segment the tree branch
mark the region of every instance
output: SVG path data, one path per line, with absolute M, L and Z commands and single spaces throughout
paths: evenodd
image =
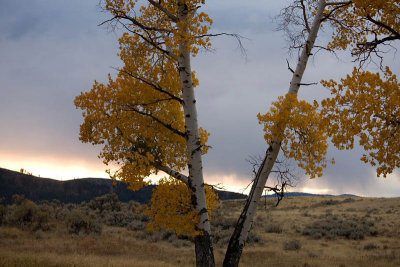
M 298 83 L 299 86 L 305 86 L 318 85 L 318 83 L 316 82 L 312 83 Z
M 188 177 L 178 172 L 173 170 L 168 167 L 160 165 L 155 165 L 154 167 L 177 179 L 181 181 L 186 184 L 188 184 Z
M 148 117 L 152 119 L 158 123 L 174 133 L 187 139 L 187 134 L 184 133 L 173 127 L 172 126 L 171 124 L 168 124 L 162 121 L 161 120 L 150 113 L 148 113 L 141 111 L 135 107 L 134 107 L 131 105 L 127 105 L 126 108 L 131 111 L 133 111 L 141 115 Z
M 178 60 L 177 56 L 171 51 L 169 51 L 160 47 L 159 44 L 155 43 L 154 41 L 150 39 L 145 37 L 144 35 L 134 31 L 130 29 L 123 23 L 119 20 L 117 19 L 118 22 L 129 32 L 138 36 L 147 43 L 149 44 L 164 54 L 169 56 L 170 57 L 175 60 Z M 147 33 L 148 35 L 150 34 L 148 33 Z
M 374 19 L 369 15 L 367 15 L 366 18 L 369 21 L 387 30 L 393 34 L 395 38 L 396 39 L 400 39 L 400 33 L 395 30 L 389 26 L 381 22 Z M 388 36 L 387 38 L 389 38 Z M 392 40 L 394 40 L 393 38 Z
M 335 11 L 339 9 L 347 6 L 353 3 L 351 2 L 353 1 L 349 1 L 345 2 L 341 2 L 331 3 L 327 3 L 327 7 L 329 5 L 338 5 L 332 9 L 327 15 L 322 18 L 322 21 L 324 21 L 328 19 Z
M 293 73 L 294 73 L 294 71 L 290 66 L 288 60 L 286 59 L 287 64 L 288 68 L 289 71 Z
M 183 104 L 183 99 L 180 98 L 162 88 L 160 85 L 152 83 L 152 82 L 145 78 L 140 76 L 137 76 L 123 69 L 119 69 L 115 68 L 117 70 L 126 74 L 131 77 L 140 81 L 150 86 L 157 91 L 158 91 L 169 96 L 172 99 L 177 101 L 181 104 Z
M 335 5 L 347 5 L 352 4 L 352 1 L 344 1 L 340 2 L 330 2 L 326 3 L 326 6 Z
M 141 23 L 137 20 L 134 18 L 127 15 L 123 13 L 120 15 L 116 15 L 115 18 L 118 19 L 125 19 L 131 21 L 133 25 L 137 26 L 143 30 L 149 31 L 164 32 L 171 32 L 170 30 L 161 28 L 151 27 L 145 25 Z
M 148 0 L 148 2 L 152 5 L 157 8 L 169 17 L 173 22 L 177 23 L 179 22 L 179 18 L 178 17 L 174 15 L 170 12 L 164 7 L 159 3 L 156 2 L 152 0 Z
M 304 0 L 301 0 L 300 2 L 302 7 L 303 15 L 303 17 L 305 24 L 306 29 L 309 34 L 311 30 L 312 29 L 310 29 L 306 13 L 306 8 L 304 4 Z
M 238 34 L 232 33 L 228 33 L 222 32 L 224 33 L 210 34 L 205 34 L 196 36 L 196 38 L 213 37 L 224 36 L 228 36 L 233 37 L 237 40 L 238 44 L 238 46 L 243 55 L 246 55 L 246 50 L 243 45 L 242 43 L 242 39 L 247 39 L 247 38 L 242 36 Z

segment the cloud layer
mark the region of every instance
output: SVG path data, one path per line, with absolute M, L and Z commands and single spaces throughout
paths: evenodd
M 112 68 L 121 65 L 116 54 L 118 46 L 117 39 L 120 32 L 109 32 L 106 27 L 97 27 L 108 16 L 97 7 L 98 1 L 61 0 L 57 1 L 46 0 L 38 1 L 19 0 L 15 1 L 2 1 L 0 13 L 0 87 L 0 121 L 3 127 L 0 133 L 0 166 L 4 166 L 8 154 L 21 159 L 21 165 L 24 158 L 51 158 L 61 166 L 67 161 L 82 162 L 93 169 L 93 173 L 99 174 L 100 165 L 97 156 L 99 149 L 79 142 L 78 137 L 79 125 L 82 119 L 80 113 L 73 105 L 73 100 L 76 95 L 91 88 L 94 80 L 105 81 L 107 73 L 114 73 Z M 256 115 L 267 111 L 271 102 L 287 91 L 291 75 L 287 68 L 286 59 L 295 65 L 295 56 L 289 57 L 282 33 L 274 31 L 275 25 L 272 19 L 285 4 L 278 1 L 255 1 L 223 0 L 208 2 L 205 9 L 214 20 L 213 32 L 236 32 L 246 37 L 243 42 L 247 55 L 242 55 L 235 39 L 221 36 L 213 41 L 215 52 L 203 52 L 192 61 L 201 85 L 196 89 L 200 124 L 211 132 L 210 144 L 213 148 L 205 158 L 204 170 L 207 178 L 214 183 L 224 182 L 227 187 L 238 188 L 248 184 L 251 176 L 251 166 L 245 159 L 253 155 L 263 155 L 266 149 L 261 126 L 257 122 Z M 328 167 L 325 177 L 312 180 L 302 177 L 297 187 L 319 190 L 328 190 L 332 193 L 353 193 L 372 196 L 400 196 L 400 180 L 398 174 L 385 179 L 376 177 L 373 169 L 359 161 L 361 150 L 339 152 L 333 149 L 329 153 L 336 158 L 336 165 Z M 352 65 L 346 56 L 341 61 L 330 55 L 320 53 L 310 62 L 304 79 L 308 82 L 341 77 L 352 69 Z M 301 88 L 300 97 L 310 100 L 320 98 L 328 93 L 320 86 Z M 390 56 L 386 62 L 392 66 L 395 73 L 400 71 L 400 65 Z

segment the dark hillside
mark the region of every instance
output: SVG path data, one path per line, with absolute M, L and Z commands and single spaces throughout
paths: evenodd
M 4 198 L 5 203 L 10 203 L 14 194 L 23 194 L 27 198 L 36 201 L 46 200 L 50 201 L 56 199 L 64 203 L 79 203 L 85 201 L 87 202 L 96 197 L 110 193 L 116 193 L 121 201 L 126 202 L 133 200 L 142 203 L 146 203 L 151 199 L 152 191 L 155 186 L 153 185 L 143 188 L 141 190 L 134 192 L 128 189 L 126 184 L 119 182 L 114 186 L 111 179 L 91 178 L 86 178 L 63 181 L 45 178 L 41 178 L 5 169 L 0 168 L 0 198 Z M 221 200 L 230 199 L 236 199 L 245 198 L 245 195 L 237 193 L 225 191 L 217 191 Z

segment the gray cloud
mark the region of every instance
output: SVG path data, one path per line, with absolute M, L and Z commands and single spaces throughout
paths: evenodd
M 44 0 L 40 1 L 0 1 L 2 5 L 0 12 L 0 59 L 0 122 L 3 126 L 0 135 L 0 146 L 4 152 L 61 155 L 80 159 L 90 162 L 97 162 L 98 149 L 86 144 L 81 144 L 78 139 L 79 124 L 82 120 L 80 113 L 73 105 L 73 98 L 80 93 L 90 89 L 94 80 L 105 81 L 107 72 L 115 72 L 109 67 L 121 65 L 116 55 L 118 46 L 117 39 L 118 33 L 109 33 L 106 29 L 95 26 L 108 17 L 97 8 L 98 1 L 63 0 L 59 1 Z M 249 155 L 262 155 L 266 148 L 262 128 L 257 122 L 256 113 L 265 113 L 276 97 L 286 93 L 291 76 L 285 64 L 288 58 L 294 67 L 296 56 L 290 57 L 285 48 L 286 44 L 281 33 L 273 31 L 275 27 L 271 22 L 271 17 L 278 13 L 284 3 L 277 1 L 264 2 L 256 1 L 225 0 L 221 1 L 210 1 L 205 9 L 214 19 L 214 32 L 235 32 L 247 37 L 243 42 L 247 51 L 247 57 L 242 56 L 234 39 L 223 37 L 213 40 L 215 53 L 201 53 L 192 62 L 200 80 L 200 85 L 196 90 L 200 124 L 212 133 L 209 142 L 213 148 L 205 158 L 205 172 L 210 175 L 233 175 L 246 185 L 251 173 L 251 166 L 245 161 Z M 395 195 L 400 193 L 400 182 L 397 176 L 386 180 L 376 178 L 373 169 L 360 162 L 361 151 L 341 152 L 332 149 L 329 154 L 336 158 L 337 164 L 328 168 L 324 177 L 310 181 L 303 177 L 299 187 L 329 188 L 336 193 L 353 192 L 369 195 Z M 309 82 L 341 77 L 353 68 L 347 57 L 340 62 L 333 56 L 321 53 L 310 62 L 304 79 Z M 300 97 L 310 100 L 322 98 L 327 92 L 319 86 L 301 88 Z M 395 73 L 400 71 L 400 63 L 389 58 L 388 64 L 392 65 Z

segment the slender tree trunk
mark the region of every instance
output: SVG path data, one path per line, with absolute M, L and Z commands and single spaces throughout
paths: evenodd
M 228 246 L 224 261 L 223 266 L 227 267 L 239 265 L 239 261 L 249 233 L 253 225 L 257 207 L 266 183 L 280 150 L 281 144 L 281 140 L 275 140 L 267 151 L 264 159 L 256 175 L 249 195 L 244 208 L 238 220 Z M 326 4 L 326 0 L 320 0 L 318 6 L 317 12 L 314 18 L 313 24 L 299 60 L 291 81 L 288 93 L 296 95 L 299 89 L 304 72 L 318 33 Z
M 192 204 L 196 211 L 199 217 L 199 221 L 196 226 L 197 230 L 202 234 L 195 237 L 196 266 L 215 266 L 211 236 L 211 230 L 206 201 L 202 168 L 201 143 L 199 135 L 198 126 L 196 104 L 193 85 L 189 48 L 186 42 L 182 42 L 179 48 L 181 53 L 178 62 L 178 66 L 182 87 L 182 93 L 184 102 L 183 106 L 185 118 L 185 125 L 186 129 L 189 158 L 188 170 L 189 169 L 188 185 L 192 194 Z M 189 12 L 184 0 L 178 0 L 179 18 L 182 23 L 182 33 L 186 34 L 188 30 L 185 24 Z

